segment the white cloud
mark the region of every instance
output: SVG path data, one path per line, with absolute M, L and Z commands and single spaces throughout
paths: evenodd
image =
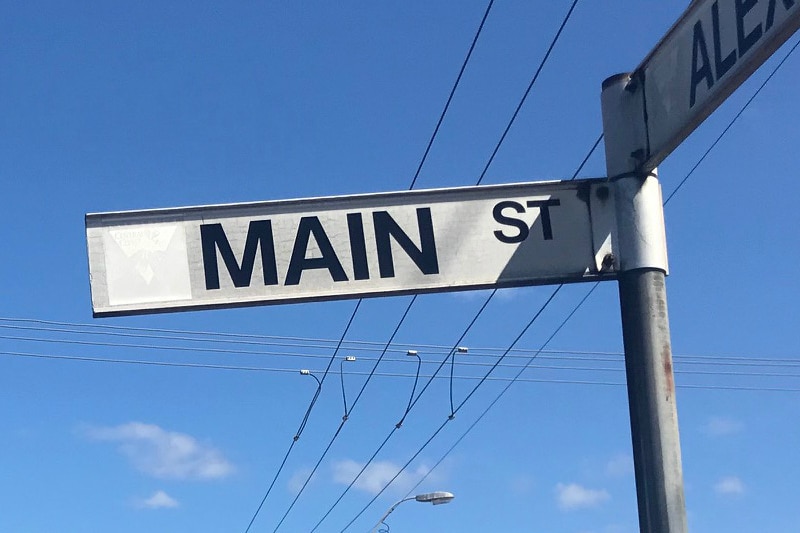
M 611 496 L 605 489 L 589 489 L 577 484 L 565 484 L 559 483 L 555 489 L 558 505 L 563 510 L 571 510 L 585 508 L 596 507 L 610 500 Z
M 212 479 L 225 477 L 233 473 L 233 466 L 217 449 L 200 443 L 192 436 L 182 433 L 168 431 L 156 425 L 137 422 L 131 422 L 126 424 L 110 427 L 94 427 L 86 429 L 86 434 L 90 439 L 119 443 L 119 449 L 133 464 L 137 469 L 151 476 L 162 479 Z
M 722 436 L 735 434 L 741 432 L 744 428 L 744 424 L 737 420 L 725 417 L 712 417 L 704 427 L 704 431 L 708 434 L 714 436 Z
M 138 507 L 150 509 L 171 508 L 175 508 L 179 506 L 179 502 L 170 496 L 162 490 L 158 490 L 151 496 L 138 502 Z
M 735 476 L 729 476 L 721 479 L 714 485 L 714 490 L 717 494 L 727 496 L 735 496 L 742 495 L 745 491 L 745 487 L 741 479 Z
M 611 459 L 606 465 L 606 474 L 612 477 L 623 477 L 633 475 L 634 471 L 634 466 L 632 457 L 628 454 L 619 454 Z
M 290 492 L 294 494 L 299 493 L 302 488 L 304 484 L 311 474 L 312 469 L 307 467 L 306 468 L 302 468 L 294 473 L 288 481 L 287 486 Z M 313 478 L 308 482 L 311 483 L 316 476 L 316 473 Z
M 373 494 L 380 492 L 401 469 L 401 466 L 389 461 L 376 461 L 370 464 L 354 484 L 354 488 Z M 364 464 L 348 459 L 333 463 L 333 479 L 336 483 L 348 485 L 354 480 L 359 471 L 363 468 Z M 421 465 L 412 471 L 403 470 L 392 483 L 392 487 L 399 491 L 410 489 L 421 477 L 428 473 L 430 469 L 426 465 Z

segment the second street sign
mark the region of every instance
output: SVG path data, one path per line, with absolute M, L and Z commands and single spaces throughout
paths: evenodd
M 604 180 L 580 180 L 373 194 L 352 196 L 97 214 L 85 216 L 94 316 L 103 316 L 412 293 L 611 279 L 615 279 L 612 239 L 616 227 L 612 185 Z
M 634 73 L 634 80 L 644 86 L 643 104 L 646 129 L 646 144 L 643 162 L 644 171 L 655 167 L 781 45 L 800 27 L 800 0 L 695 0 Z

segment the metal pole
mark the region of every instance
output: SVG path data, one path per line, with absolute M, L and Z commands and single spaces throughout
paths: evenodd
M 641 86 L 628 75 L 617 75 L 603 82 L 602 102 L 607 171 L 614 184 L 618 231 L 617 236 L 619 255 L 616 259 L 620 300 L 639 518 L 641 533 L 684 533 L 688 531 L 686 517 L 665 282 L 667 262 L 660 188 L 654 169 L 640 169 L 640 155 L 645 153 L 646 141 Z

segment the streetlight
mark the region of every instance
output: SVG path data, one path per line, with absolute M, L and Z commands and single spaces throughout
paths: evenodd
M 383 524 L 385 520 L 401 503 L 412 500 L 420 502 L 428 502 L 437 505 L 448 503 L 455 497 L 452 493 L 444 491 L 437 491 L 435 492 L 420 494 L 400 500 L 390 507 L 373 528 L 370 533 L 377 533 L 381 524 Z

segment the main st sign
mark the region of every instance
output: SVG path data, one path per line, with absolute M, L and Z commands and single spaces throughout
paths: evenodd
M 610 279 L 615 279 L 613 240 L 615 225 L 613 185 L 605 180 L 577 180 L 374 194 L 354 196 L 96 214 L 86 215 L 86 225 L 94 316 L 307 301 L 411 293 Z

